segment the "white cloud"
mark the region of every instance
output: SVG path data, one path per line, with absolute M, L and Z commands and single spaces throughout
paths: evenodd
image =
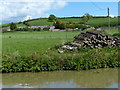
M 53 0 L 56 1 L 60 1 L 73 2 L 92 2 L 90 1 L 95 2 L 119 2 L 119 0 Z M 51 0 L 8 0 L 6 1 L 9 2 L 45 2 L 43 1 L 47 2 L 51 2 Z M 0 0 L 0 1 L 4 1 L 3 2 L 7 0 L 4 0 Z
M 30 15 L 26 16 L 24 20 L 27 20 L 32 19 L 32 16 L 28 16 Z
M 58 9 L 62 8 L 68 4 L 64 1 L 60 1 L 58 0 L 58 1 L 53 3 L 53 9 Z
M 0 0 L 0 18 L 4 19 L 2 20 L 5 21 L 3 20 L 7 21 L 7 19 L 10 20 L 15 17 L 17 20 L 21 19 L 19 20 L 26 18 L 24 17 L 30 16 L 34 18 L 43 17 L 48 17 L 48 14 L 46 12 L 52 9 L 60 9 L 66 6 L 67 4 L 68 3 L 64 1 L 54 0 L 44 0 L 37 2 L 35 2 L 39 0 L 15 0 L 17 1 L 13 0 L 15 1 L 11 0 Z

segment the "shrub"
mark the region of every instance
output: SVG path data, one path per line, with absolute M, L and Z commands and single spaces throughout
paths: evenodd
M 85 24 L 86 22 L 87 21 L 83 21 L 79 22 L 79 24 Z
M 75 28 L 76 28 L 80 29 L 84 26 L 80 24 L 75 24 Z
M 75 29 L 75 24 L 68 24 L 67 23 L 66 28 L 70 28 Z
M 33 31 L 41 31 L 41 30 L 40 26 L 39 28 L 34 28 Z
M 66 25 L 63 21 L 57 20 L 56 23 L 54 23 L 55 28 L 58 29 L 65 29 L 66 27 Z
M 49 27 L 45 27 L 44 29 L 43 27 L 43 31 L 49 31 L 50 28 Z
M 55 51 L 50 51 L 46 53 L 42 54 L 33 53 L 33 54 L 27 56 L 21 55 L 23 56 L 16 56 L 12 55 L 8 57 L 3 57 L 2 64 L 2 72 L 23 72 L 28 71 L 33 72 L 46 71 L 61 70 L 85 70 L 89 69 L 106 68 L 110 68 L 119 67 L 120 64 L 119 61 L 118 57 L 115 57 L 118 55 L 117 48 L 106 48 L 108 47 L 100 49 L 95 49 L 81 48 L 77 51 L 71 51 L 78 54 L 74 55 L 70 52 L 67 52 L 63 54 L 53 53 Z
M 15 30 L 17 27 L 15 23 L 10 23 L 10 28 L 11 30 Z
M 40 26 L 38 29 L 37 27 L 37 31 L 41 31 L 41 30 Z
M 27 22 L 29 21 L 24 21 L 23 24 L 27 26 L 29 26 L 31 25 Z
M 18 22 L 18 24 L 22 24 L 22 22 Z
M 82 26 L 82 30 L 87 29 L 85 28 L 89 28 L 86 26 Z

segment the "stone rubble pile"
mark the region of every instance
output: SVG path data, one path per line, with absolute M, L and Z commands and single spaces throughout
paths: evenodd
M 100 48 L 108 46 L 109 47 L 119 47 L 120 45 L 120 39 L 117 37 L 109 36 L 101 33 L 95 32 L 89 32 L 89 31 L 85 33 L 82 33 L 74 37 L 75 38 L 73 42 L 71 43 L 67 43 L 69 44 L 64 45 L 61 47 L 62 49 L 73 50 L 78 48 L 79 47 L 85 47 L 96 48 Z

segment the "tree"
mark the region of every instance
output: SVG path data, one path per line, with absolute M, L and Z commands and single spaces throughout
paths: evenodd
M 89 13 L 85 13 L 87 14 L 84 14 L 83 19 L 83 21 L 87 22 L 88 20 L 92 18 L 92 14 L 91 16 Z
M 62 21 L 58 20 L 54 23 L 55 28 L 58 29 L 65 29 L 66 28 L 66 24 Z
M 56 20 L 56 16 L 52 14 L 51 14 L 48 19 L 50 21 L 55 21 Z
M 62 22 L 59 27 L 61 28 L 59 29 L 65 29 L 66 27 L 65 23 L 63 22 Z
M 75 24 L 67 24 L 66 27 L 69 28 L 75 29 Z
M 44 26 L 43 31 L 49 31 L 50 28 L 49 27 L 45 27 Z
M 17 28 L 16 24 L 12 22 L 11 24 L 10 22 L 10 28 L 11 30 L 15 30 Z
M 23 24 L 27 26 L 29 26 L 31 25 L 27 22 L 29 21 L 24 21 Z

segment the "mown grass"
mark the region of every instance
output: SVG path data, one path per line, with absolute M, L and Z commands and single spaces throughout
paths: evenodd
M 43 71 L 62 70 L 84 70 L 88 69 L 105 68 L 119 67 L 118 53 L 118 49 L 117 47 L 111 48 L 106 47 L 101 49 L 96 49 L 82 48 L 78 50 L 74 51 L 68 51 L 61 54 L 58 51 L 55 47 L 65 43 L 65 42 L 69 42 L 73 41 L 73 37 L 76 35 L 77 35 L 82 31 L 76 31 L 66 32 L 63 31 L 59 32 L 19 32 L 3 33 L 3 38 L 2 36 L 3 41 L 2 46 L 3 46 L 2 51 L 3 52 L 2 55 L 3 59 L 2 64 L 2 71 L 5 72 L 22 72 L 29 71 L 36 72 Z M 115 29 L 111 29 L 110 31 L 111 33 L 110 34 L 112 35 L 119 32 Z M 107 30 L 104 30 L 104 32 L 107 32 Z

